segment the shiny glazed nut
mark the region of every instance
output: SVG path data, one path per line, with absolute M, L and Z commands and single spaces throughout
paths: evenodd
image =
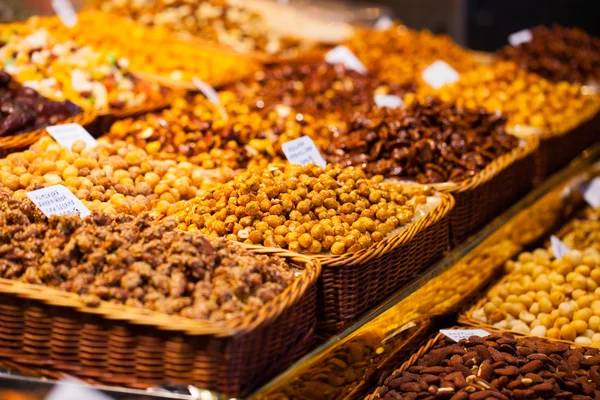
M 519 143 L 517 138 L 505 132 L 505 119 L 498 114 L 491 114 L 481 110 L 472 111 L 461 109 L 434 99 L 427 99 L 424 103 L 415 102 L 408 107 L 399 109 L 377 108 L 365 114 L 356 114 L 349 123 L 348 132 L 336 133 L 324 152 L 325 156 L 329 162 L 362 167 L 368 175 L 382 175 L 388 178 L 397 178 L 405 180 L 415 180 L 421 183 L 458 182 L 471 177 L 483 169 L 493 160 L 517 147 Z
M 84 219 L 74 216 L 53 216 L 47 220 L 29 200 L 16 200 L 9 190 L 0 187 L 0 277 L 50 287 L 80 295 L 89 306 L 96 306 L 105 301 L 196 319 L 233 323 L 260 309 L 295 280 L 295 272 L 281 257 L 252 254 L 234 243 L 218 238 L 208 238 L 197 232 L 175 231 L 176 223 L 173 219 L 158 220 L 145 213 L 135 217 L 120 215 L 113 216 L 96 211 Z
M 221 236 L 246 243 L 285 248 L 298 252 L 315 254 L 329 252 L 337 255 L 367 248 L 395 230 L 405 226 L 412 221 L 419 206 L 426 203 L 430 189 L 406 187 L 381 183 L 381 177 L 366 178 L 362 170 L 329 164 L 325 169 L 311 164 L 307 166 L 288 165 L 284 168 L 252 169 L 239 175 L 232 181 L 209 190 L 197 199 L 170 207 L 168 213 L 178 216 L 180 229 L 197 230 L 208 235 Z
M 598 349 L 584 348 L 572 348 L 568 345 L 534 338 L 516 338 L 509 334 L 494 334 L 483 338 L 475 336 L 457 343 L 446 337 L 440 338 L 435 345 L 412 366 L 403 371 L 391 374 L 370 398 L 375 399 L 416 399 L 425 398 L 448 399 L 500 399 L 555 398 L 588 399 L 600 397 L 600 354 Z

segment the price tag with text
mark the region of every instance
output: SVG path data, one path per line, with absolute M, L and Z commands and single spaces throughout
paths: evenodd
M 484 330 L 480 329 L 460 329 L 456 330 L 440 330 L 439 332 L 458 343 L 462 339 L 467 339 L 472 336 L 476 336 L 483 337 L 490 335 L 490 333 Z
M 312 162 L 321 167 L 325 167 L 326 163 L 313 141 L 308 136 L 303 136 L 303 137 L 287 142 L 282 145 L 282 149 L 286 157 L 291 164 L 307 165 Z
M 77 15 L 70 0 L 52 0 L 51 5 L 54 11 L 63 24 L 64 25 L 69 28 L 71 28 L 76 25 L 78 20 Z
M 27 197 L 48 217 L 52 215 L 66 215 L 78 212 L 82 219 L 91 214 L 90 210 L 67 188 L 61 184 L 33 191 L 27 193 Z
M 521 44 L 526 43 L 531 41 L 533 37 L 531 32 L 529 29 L 525 29 L 514 33 L 510 35 L 509 34 L 508 40 L 510 45 L 513 46 L 518 46 Z
M 340 45 L 331 50 L 325 55 L 325 59 L 327 63 L 334 64 L 343 64 L 347 69 L 354 70 L 362 74 L 367 73 L 367 69 L 362 63 L 354 54 L 351 50 L 344 46 Z
M 47 127 L 46 130 L 57 143 L 71 151 L 72 146 L 77 140 L 81 140 L 85 143 L 86 147 L 93 148 L 99 143 L 79 124 L 72 123 L 70 124 L 66 124 Z
M 560 260 L 566 255 L 570 253 L 571 251 L 559 238 L 552 234 L 551 239 L 551 244 L 552 250 L 556 259 Z
M 425 69 L 423 70 L 422 75 L 423 80 L 430 86 L 434 89 L 439 89 L 447 84 L 452 83 L 458 80 L 460 76 L 450 65 L 443 61 L 439 60 L 433 63 Z
M 393 95 L 375 95 L 374 100 L 377 106 L 381 108 L 385 107 L 392 108 L 397 108 L 403 105 L 403 101 L 400 97 Z
M 378 19 L 374 26 L 376 30 L 384 31 L 390 29 L 394 24 L 392 19 L 386 15 L 384 15 Z
M 590 183 L 583 188 L 583 198 L 592 208 L 597 209 L 600 207 L 600 177 L 598 177 L 593 179 Z

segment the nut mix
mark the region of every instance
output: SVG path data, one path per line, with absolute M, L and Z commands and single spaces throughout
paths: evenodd
M 427 203 L 430 188 L 405 188 L 401 185 L 383 184 L 380 175 L 367 180 L 363 171 L 355 168 L 344 168 L 338 165 L 328 165 L 324 168 L 309 164 L 308 166 L 288 165 L 281 169 L 273 167 L 261 170 L 255 169 L 244 172 L 228 183 L 210 189 L 199 197 L 180 207 L 176 206 L 170 207 L 168 213 L 176 215 L 180 220 L 179 228 L 199 231 L 208 235 L 221 236 L 246 243 L 283 248 L 298 252 L 317 254 L 328 252 L 336 255 L 358 251 L 384 239 L 390 233 L 409 224 L 422 210 L 416 210 Z
M 129 19 L 112 14 L 89 10 L 78 13 L 78 23 L 72 28 L 65 28 L 58 17 L 32 17 L 26 22 L 29 28 L 45 28 L 60 40 L 71 40 L 82 46 L 90 46 L 96 50 L 108 55 L 115 54 L 117 58 L 126 57 L 130 64 L 131 71 L 156 75 L 177 81 L 190 82 L 194 76 L 212 85 L 217 85 L 236 80 L 255 71 L 260 67 L 257 63 L 242 56 L 221 51 L 175 37 L 169 30 L 165 29 L 144 27 Z M 108 25 L 112 29 L 105 29 Z
M 295 280 L 294 272 L 281 257 L 252 254 L 238 245 L 219 238 L 208 238 L 196 232 L 182 232 L 174 230 L 176 223 L 173 219 L 155 220 L 147 212 L 135 217 L 120 215 L 114 217 L 95 211 L 85 219 L 74 216 L 53 216 L 47 220 L 29 200 L 18 200 L 12 197 L 10 191 L 1 188 L 0 196 L 0 277 L 45 286 L 79 294 L 89 306 L 96 306 L 103 300 L 185 317 L 216 322 L 235 322 L 260 309 Z
M 54 100 L 70 100 L 85 109 L 94 109 L 102 111 L 136 107 L 161 96 L 159 86 L 146 83 L 132 76 L 128 68 L 129 61 L 125 59 L 117 59 L 114 54 L 104 55 L 87 47 L 79 47 L 73 41 L 59 42 L 44 29 L 39 29 L 26 36 L 12 35 L 0 50 L 0 59 L 3 63 L 5 70 L 24 86 L 36 90 L 42 95 Z
M 526 252 L 521 254 L 516 261 L 509 261 L 506 266 L 509 273 L 504 280 L 490 290 L 487 295 L 487 300 L 483 307 L 474 311 L 471 317 L 475 320 L 491 324 L 498 328 L 536 336 L 546 336 L 550 338 L 572 341 L 576 343 L 600 347 L 600 252 L 595 249 L 573 250 L 558 261 L 547 249 L 537 249 L 532 253 Z
M 566 82 L 552 83 L 534 74 L 523 71 L 514 63 L 501 61 L 489 66 L 481 66 L 462 74 L 459 80 L 455 83 L 444 86 L 437 92 L 441 100 L 455 102 L 459 108 L 475 109 L 481 107 L 491 111 L 500 111 L 506 116 L 509 127 L 522 126 L 547 129 L 553 132 L 563 132 L 570 129 L 588 116 L 597 111 L 599 102 L 595 96 L 584 96 L 579 85 Z
M 455 182 L 462 181 L 474 175 L 495 159 L 517 147 L 520 140 L 505 132 L 505 119 L 498 114 L 493 114 L 480 110 L 473 111 L 460 109 L 450 104 L 445 104 L 438 100 L 429 99 L 422 103 L 414 102 L 404 109 L 374 108 L 370 113 L 358 114 L 349 122 L 348 132 L 343 134 L 336 132 L 330 144 L 325 148 L 324 153 L 328 162 L 362 167 L 368 176 L 378 175 L 409 180 L 416 180 L 421 183 Z
M 58 184 L 66 185 L 89 209 L 100 209 L 109 213 L 120 212 L 136 214 L 155 208 L 161 210 L 178 200 L 194 198 L 198 190 L 210 182 L 210 178 L 219 179 L 216 173 L 209 174 L 204 170 L 187 162 L 178 162 L 171 160 L 154 160 L 143 150 L 121 141 L 111 143 L 101 138 L 97 147 L 87 149 L 82 141 L 77 141 L 70 151 L 57 144 L 49 137 L 44 137 L 26 151 L 10 154 L 4 159 L 0 159 L 0 185 L 16 191 L 15 195 L 20 198 L 26 197 L 24 192 Z
M 8 73 L 0 71 L 0 137 L 19 134 L 19 133 L 30 132 L 64 121 L 81 113 L 81 109 L 77 106 L 69 101 L 57 102 L 47 99 L 40 95 L 32 89 L 24 87 L 14 81 Z
M 457 343 L 443 336 L 435 345 L 412 366 L 401 372 L 394 373 L 385 379 L 384 383 L 371 398 L 416 400 L 421 398 L 478 400 L 489 399 L 496 399 L 567 398 L 575 400 L 598 398 L 600 394 L 600 354 L 598 349 L 576 347 L 572 348 L 567 344 L 551 342 L 536 338 L 517 338 L 509 334 L 494 334 L 484 337 L 472 336 Z
M 538 26 L 531 29 L 532 37 L 531 41 L 515 46 L 508 45 L 496 52 L 500 58 L 513 61 L 525 70 L 536 73 L 551 81 L 565 81 L 582 84 L 600 82 L 600 39 L 592 36 L 579 28 L 569 28 L 556 25 L 552 27 Z

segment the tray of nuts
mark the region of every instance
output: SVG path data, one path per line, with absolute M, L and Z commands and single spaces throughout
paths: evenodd
M 0 111 L 0 156 L 25 148 L 32 144 L 45 134 L 44 128 L 51 125 L 74 123 L 86 126 L 92 123 L 95 119 L 96 115 L 93 110 L 84 111 L 70 101 L 56 102 L 43 97 L 31 88 L 26 88 L 15 82 L 6 72 L 0 71 L 0 98 L 2 98 L 2 107 Z
M 170 382 L 183 382 L 225 393 L 233 397 L 244 396 L 269 376 L 264 372 L 274 364 L 284 368 L 300 355 L 298 345 L 304 350 L 315 325 L 316 282 L 321 270 L 318 261 L 285 250 L 245 245 L 192 232 L 175 231 L 177 223 L 173 218 L 158 219 L 145 212 L 139 216 L 111 215 L 96 211 L 84 219 L 74 216 L 53 216 L 48 219 L 29 201 L 14 198 L 9 190 L 2 188 L 0 192 L 1 247 L 0 276 L 0 357 L 20 364 L 47 367 L 99 382 L 144 388 Z
M 600 350 L 576 345 L 570 345 L 538 338 L 515 337 L 507 333 L 502 334 L 494 333 L 484 337 L 474 336 L 456 342 L 440 333 L 433 338 L 398 369 L 385 379 L 384 383 L 365 399 L 371 400 L 382 399 L 452 398 L 470 400 L 497 399 L 501 400 L 537 398 L 565 398 L 582 400 L 600 397 L 600 376 L 598 362 L 600 358 Z
M 321 262 L 323 273 L 319 283 L 320 331 L 328 335 L 339 330 L 397 289 L 446 251 L 449 245 L 448 223 L 447 216 L 454 205 L 452 195 L 437 193 L 426 187 L 405 187 L 399 184 L 382 182 L 382 177 L 367 178 L 361 169 L 330 164 L 324 168 L 311 164 L 303 167 L 298 165 L 272 166 L 266 169 L 251 169 L 236 176 L 232 181 L 209 189 L 196 199 L 169 207 L 167 213 L 178 217 L 180 229 L 196 231 L 246 243 L 286 249 L 307 254 Z

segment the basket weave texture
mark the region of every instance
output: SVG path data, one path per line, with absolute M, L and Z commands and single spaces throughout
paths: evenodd
M 447 216 L 454 206 L 454 198 L 446 193 L 438 193 L 441 202 L 424 216 L 399 233 L 391 236 L 366 249 L 354 253 L 337 256 L 331 255 L 322 255 L 312 256 L 321 262 L 322 274 L 318 286 L 318 309 L 317 314 L 319 335 L 328 335 L 338 332 L 366 311 L 379 303 L 412 279 L 420 272 L 443 254 L 449 247 L 449 226 Z
M 315 325 L 316 281 L 320 273 L 320 264 L 305 256 L 283 250 L 243 245 L 254 253 L 276 255 L 285 258 L 288 263 L 300 269 L 301 273 L 293 283 L 256 314 L 230 326 L 214 324 L 105 302 L 96 308 L 87 308 L 78 295 L 41 286 L 0 279 L 0 357 L 25 366 L 51 369 L 98 382 L 137 388 L 145 388 L 168 382 L 191 384 L 236 397 L 247 395 L 260 384 L 301 356 L 311 346 Z

